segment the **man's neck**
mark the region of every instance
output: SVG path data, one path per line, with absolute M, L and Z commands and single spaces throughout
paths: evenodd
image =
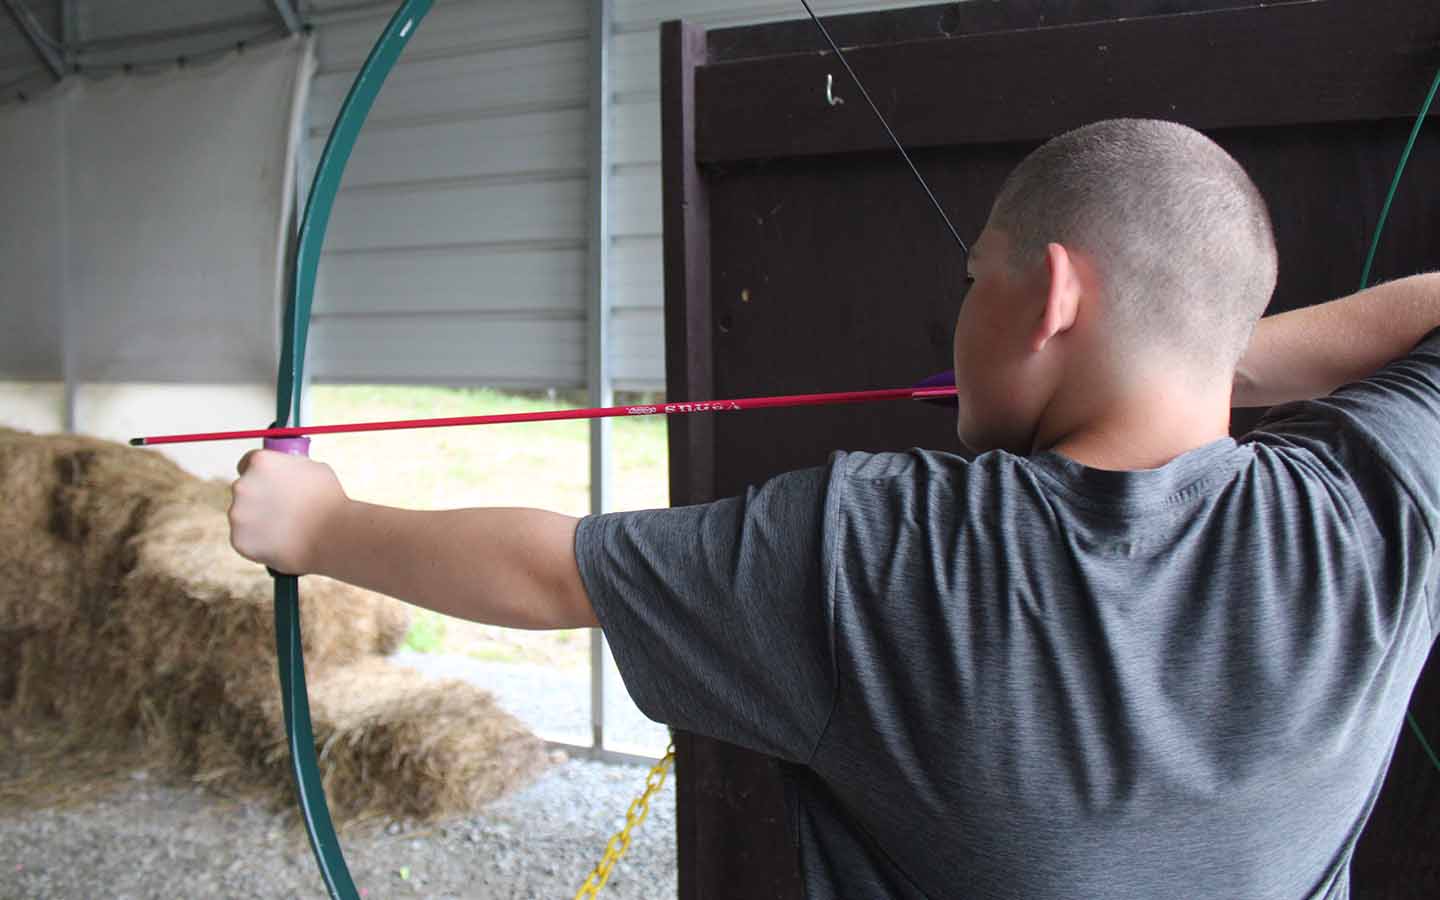
M 1183 454 L 1229 435 L 1229 386 L 1197 392 L 1192 385 L 1184 388 L 1153 381 L 1144 388 L 1090 409 L 1099 411 L 1073 420 L 1067 428 L 1061 415 L 1046 416 L 1037 430 L 1034 452 L 1050 450 L 1089 467 L 1110 470 L 1133 470 L 1159 468 Z M 1062 404 L 1053 404 L 1057 412 Z

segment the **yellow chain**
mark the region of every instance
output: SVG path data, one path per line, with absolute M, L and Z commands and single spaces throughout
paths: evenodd
M 655 764 L 647 775 L 645 789 L 631 804 L 627 811 L 625 825 L 611 837 L 600 860 L 575 895 L 575 900 L 598 897 L 609 878 L 613 867 L 627 852 L 631 843 L 632 831 L 640 826 L 648 816 L 650 799 L 663 788 L 675 755 L 674 746 L 672 742 L 663 757 Z

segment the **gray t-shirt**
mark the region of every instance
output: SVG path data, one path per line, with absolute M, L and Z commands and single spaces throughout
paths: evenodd
M 576 560 L 627 685 L 642 710 L 654 719 L 786 760 L 807 898 L 1150 898 L 1170 896 L 1293 900 L 1346 897 L 1351 853 L 1379 793 L 1410 696 L 1437 632 L 1435 545 L 1440 499 L 1440 338 L 1431 337 L 1406 359 L 1325 399 L 1279 407 L 1244 441 L 1217 440 L 1152 471 L 1093 470 L 1051 452 L 1027 458 L 991 451 L 969 462 L 948 452 L 837 453 L 826 467 L 782 475 L 740 497 L 707 505 L 587 518 L 576 533 Z

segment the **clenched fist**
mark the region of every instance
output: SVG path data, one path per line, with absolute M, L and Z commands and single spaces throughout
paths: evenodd
M 349 501 L 332 469 L 327 465 L 304 458 L 267 450 L 252 450 L 241 459 L 237 467 L 240 477 L 233 485 L 233 500 L 228 514 L 233 548 L 245 558 L 288 574 L 303 574 L 313 570 L 327 526 Z

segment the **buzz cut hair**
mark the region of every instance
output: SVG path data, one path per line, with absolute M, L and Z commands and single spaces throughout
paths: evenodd
M 1278 265 L 1272 222 L 1263 196 L 1240 164 L 1213 140 L 1187 126 L 1161 120 L 1115 119 L 1097 122 L 1060 135 L 1035 150 L 1009 175 L 994 203 L 989 223 L 1009 239 L 1009 267 L 1020 272 L 1036 265 L 1051 242 L 1086 253 L 1099 273 L 1106 326 L 1126 355 L 1151 357 L 1156 352 L 1211 373 L 1234 371 L 1275 288 Z

